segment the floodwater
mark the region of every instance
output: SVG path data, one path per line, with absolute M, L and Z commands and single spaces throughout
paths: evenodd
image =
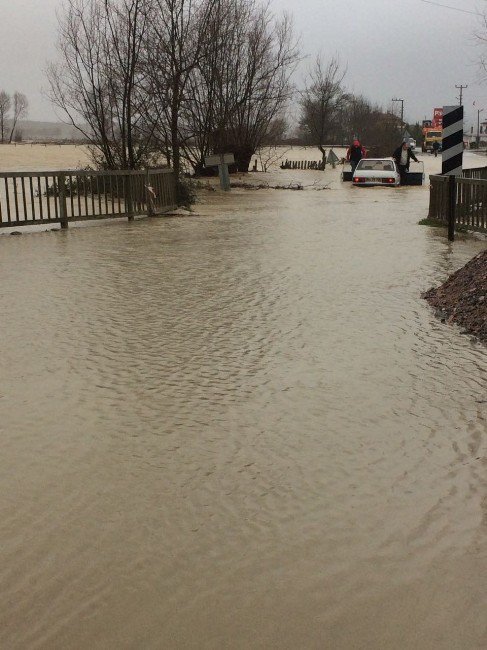
M 303 191 L 237 189 L 229 194 L 205 191 L 194 216 L 162 218 L 0 238 L 0 368 L 0 585 L 0 647 L 11 649 L 145 648 L 478 649 L 487 647 L 487 508 L 486 485 L 487 349 L 453 327 L 440 323 L 419 295 L 485 248 L 486 242 L 461 237 L 451 246 L 442 232 L 416 225 L 426 212 L 428 188 L 355 188 L 341 185 L 337 170 L 324 173 L 330 189 L 320 191 L 322 172 L 275 172 L 266 177 L 286 183 L 298 180 L 309 187 Z
M 19 171 L 55 171 L 84 168 L 90 164 L 89 152 L 86 146 L 82 145 L 40 144 L 21 143 L 17 144 L 0 144 L 0 172 Z

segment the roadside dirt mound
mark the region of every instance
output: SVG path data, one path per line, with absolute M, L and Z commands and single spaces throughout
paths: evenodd
M 482 340 L 487 343 L 487 250 L 475 257 L 463 267 L 449 277 L 447 281 L 439 287 L 430 289 L 422 295 L 437 311 L 437 316 L 446 322 L 458 324 L 467 332 L 475 335 Z

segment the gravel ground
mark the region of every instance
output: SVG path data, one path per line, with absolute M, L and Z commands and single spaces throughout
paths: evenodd
M 447 281 L 437 288 L 432 288 L 422 295 L 431 305 L 437 309 L 437 316 L 447 323 L 455 323 L 461 327 L 467 332 L 473 334 L 487 344 L 487 251 L 482 251 L 463 267 L 450 276 Z

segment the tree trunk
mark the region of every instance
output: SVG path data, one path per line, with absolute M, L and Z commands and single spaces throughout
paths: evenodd
M 252 147 L 246 146 L 236 146 L 232 148 L 228 148 L 228 152 L 234 153 L 235 160 L 235 164 L 230 167 L 231 171 L 236 171 L 245 173 L 249 171 L 249 167 L 253 156 L 255 152 Z
M 320 144 L 318 147 L 322 155 L 322 159 L 323 169 L 327 168 L 326 167 L 327 161 L 327 154 L 326 149 L 324 149 Z

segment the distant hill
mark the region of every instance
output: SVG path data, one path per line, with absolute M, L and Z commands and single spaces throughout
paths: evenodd
M 24 120 L 19 122 L 16 129 L 17 139 L 20 135 L 22 141 L 61 141 L 65 140 L 74 141 L 81 141 L 84 139 L 81 133 L 72 126 L 61 123 Z

